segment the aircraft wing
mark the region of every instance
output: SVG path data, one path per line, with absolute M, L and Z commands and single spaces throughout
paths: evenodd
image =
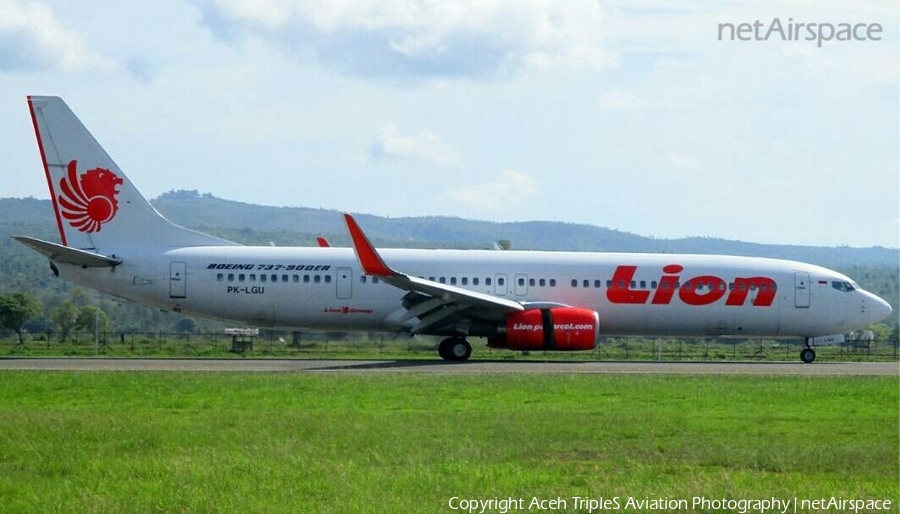
M 109 257 L 103 255 L 68 247 L 34 238 L 23 236 L 12 236 L 12 238 L 46 256 L 53 261 L 87 267 L 114 267 L 122 263 L 122 260 Z
M 399 321 L 404 321 L 414 318 L 419 318 L 419 323 L 411 329 L 413 333 L 421 333 L 439 324 L 445 323 L 458 316 L 463 311 L 470 310 L 493 313 L 498 316 L 511 312 L 526 310 L 522 303 L 408 275 L 394 270 L 386 264 L 351 215 L 345 214 L 345 219 L 353 244 L 354 250 L 365 274 L 376 277 L 393 286 L 418 295 L 407 295 L 406 299 L 417 300 Z

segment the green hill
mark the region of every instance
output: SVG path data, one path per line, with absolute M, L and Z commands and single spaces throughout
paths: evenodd
M 769 245 L 713 238 L 657 239 L 592 225 L 541 221 L 498 223 L 449 217 L 417 217 L 389 218 L 362 214 L 357 217 L 369 236 L 376 240 L 397 242 L 403 246 L 450 247 L 457 248 L 490 247 L 492 243 L 501 239 L 510 240 L 516 249 L 586 251 L 728 254 L 800 260 L 833 268 L 852 266 L 896 266 L 898 262 L 898 249 Z M 316 235 L 324 235 L 335 244 L 350 244 L 339 211 L 298 207 L 267 207 L 226 200 L 193 191 L 179 191 L 165 194 L 153 201 L 154 206 L 175 222 L 198 229 L 216 228 L 252 232 L 291 232 L 310 235 L 312 242 Z

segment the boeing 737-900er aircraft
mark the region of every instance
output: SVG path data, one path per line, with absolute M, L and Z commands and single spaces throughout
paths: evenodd
M 515 350 L 592 350 L 603 335 L 626 335 L 759 338 L 802 338 L 807 342 L 799 357 L 806 363 L 815 360 L 815 345 L 844 340 L 843 335 L 884 319 L 892 312 L 888 303 L 861 288 L 848 277 L 823 267 L 792 261 L 738 256 L 520 251 L 376 249 L 350 214 L 344 217 L 354 247 L 257 247 L 245 246 L 174 225 L 155 210 L 60 98 L 31 96 L 28 101 L 62 244 L 15 235 L 15 239 L 48 257 L 54 275 L 128 300 L 192 315 L 231 320 L 256 326 L 289 329 L 384 331 L 445 336 L 437 351 L 444 360 L 465 361 L 472 352 L 467 337 L 486 337 L 490 346 Z

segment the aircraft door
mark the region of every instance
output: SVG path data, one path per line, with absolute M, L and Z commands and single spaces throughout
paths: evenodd
M 809 273 L 803 272 L 795 272 L 795 307 L 800 308 L 810 308 L 810 277 Z
M 170 263 L 170 275 L 169 279 L 170 287 L 170 298 L 186 298 L 186 262 L 175 261 Z
M 496 274 L 494 278 L 494 293 L 500 296 L 504 296 L 508 293 L 507 274 Z
M 350 299 L 352 296 L 352 278 L 353 276 L 352 269 L 348 267 L 337 267 L 336 296 L 339 299 Z

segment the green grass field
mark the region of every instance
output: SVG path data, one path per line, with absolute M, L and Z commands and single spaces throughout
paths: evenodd
M 383 374 L 117 373 L 3 372 L 0 376 L 0 512 L 255 512 L 452 512 L 447 501 L 454 496 L 477 499 L 555 497 L 688 498 L 698 495 L 739 499 L 836 497 L 892 500 L 897 513 L 900 442 L 900 389 L 897 377 L 806 377 L 571 375 L 517 375 L 451 376 Z M 566 512 L 582 512 L 570 500 Z

